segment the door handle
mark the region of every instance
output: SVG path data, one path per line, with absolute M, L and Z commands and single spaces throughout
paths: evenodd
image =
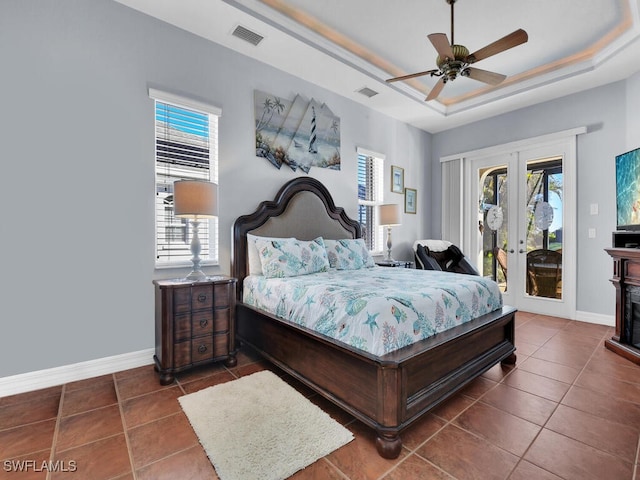
M 516 252 L 515 251 L 514 249 L 510 249 L 509 252 L 510 253 L 512 254 Z
M 520 248 L 519 253 L 526 253 L 526 250 L 522 249 L 521 250 Z

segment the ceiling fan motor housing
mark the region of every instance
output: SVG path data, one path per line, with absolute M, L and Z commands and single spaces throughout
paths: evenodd
M 453 59 L 439 55 L 436 59 L 436 63 L 442 74 L 450 80 L 454 80 L 468 64 L 467 57 L 469 57 L 469 51 L 465 46 L 459 45 L 452 45 L 451 47 L 454 57 Z

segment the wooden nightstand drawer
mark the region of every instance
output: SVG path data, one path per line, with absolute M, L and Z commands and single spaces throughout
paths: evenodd
M 216 357 L 220 356 L 225 355 L 229 348 L 228 335 L 225 334 L 213 335 L 213 352 Z
M 160 378 L 160 384 L 165 385 L 172 383 L 176 373 L 198 365 L 223 359 L 228 367 L 237 365 L 235 343 L 235 306 L 236 280 L 226 276 L 215 276 L 202 281 L 170 280 L 154 280 L 155 288 L 156 312 L 155 326 L 156 334 L 156 352 L 154 359 Z
M 191 364 L 191 341 L 182 341 L 184 342 L 175 343 L 173 346 L 173 358 L 174 368 L 178 369 L 186 366 Z
M 192 362 L 195 363 L 199 362 L 213 359 L 214 355 L 214 342 L 212 337 L 201 337 L 192 340 L 191 345 L 191 350 Z
M 194 312 L 193 314 L 185 313 L 176 315 L 174 319 L 174 336 L 177 341 L 188 339 L 199 336 L 206 335 L 210 335 L 214 330 L 214 324 L 216 327 L 216 331 L 226 330 L 229 329 L 221 325 L 221 320 L 217 318 L 214 321 L 214 312 L 207 310 Z
M 191 308 L 194 310 L 204 309 L 208 309 L 212 308 L 214 300 L 213 292 L 213 288 L 209 285 L 204 285 L 202 286 L 197 286 L 193 287 L 192 291 Z
M 219 284 L 215 286 L 214 303 L 215 308 L 229 307 L 230 301 L 231 296 L 236 294 L 231 289 L 231 284 Z M 235 286 L 235 282 L 233 285 Z
M 192 323 L 191 336 L 194 337 L 205 335 L 210 335 L 214 330 L 214 313 L 211 310 L 195 312 L 192 315 Z
M 213 359 L 214 357 L 215 348 L 218 348 L 220 352 L 226 351 L 222 349 L 226 346 L 226 337 L 224 343 L 220 340 L 216 340 L 214 348 L 214 337 L 200 337 L 191 340 L 177 343 L 174 346 L 174 359 L 176 368 L 178 368 Z M 218 356 L 224 355 L 222 352 Z
M 174 312 L 177 313 L 189 312 L 191 309 L 191 288 L 177 288 L 173 289 L 173 298 Z
M 180 314 L 176 314 L 174 318 L 174 336 L 177 341 L 183 340 L 191 338 L 191 313 L 182 313 Z
M 224 309 L 220 309 L 214 310 L 213 315 L 214 316 L 213 323 L 213 333 L 227 332 L 229 329 L 230 308 L 226 308 Z

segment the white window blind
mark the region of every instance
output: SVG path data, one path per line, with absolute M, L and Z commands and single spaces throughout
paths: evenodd
M 383 157 L 364 150 L 358 149 L 358 210 L 359 222 L 362 228 L 362 235 L 369 250 L 373 252 L 382 252 L 382 230 L 379 226 L 377 215 L 377 206 L 382 203 L 383 195 Z
M 149 93 L 155 101 L 156 186 L 155 191 L 156 259 L 156 267 L 190 265 L 192 255 L 190 249 L 192 230 L 189 220 L 175 217 L 173 213 L 173 182 L 183 179 L 206 180 L 218 184 L 218 116 L 221 112 L 215 107 L 150 89 Z M 216 263 L 218 259 L 218 219 L 214 218 L 200 223 L 199 236 L 202 247 L 200 255 L 204 263 Z
M 464 188 L 463 190 L 462 158 L 457 158 L 445 162 L 441 162 L 442 202 L 441 238 L 457 245 L 463 245 L 462 214 Z

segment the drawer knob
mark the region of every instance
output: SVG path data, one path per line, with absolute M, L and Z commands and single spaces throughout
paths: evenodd
M 198 348 L 198 352 L 202 354 L 206 352 L 207 350 L 207 346 L 205 344 L 201 344 Z
M 204 328 L 208 325 L 208 319 L 201 319 L 200 322 L 199 321 L 201 327 Z
M 206 301 L 207 296 L 204 294 L 199 294 L 197 298 L 199 302 L 203 303 L 204 302 Z

